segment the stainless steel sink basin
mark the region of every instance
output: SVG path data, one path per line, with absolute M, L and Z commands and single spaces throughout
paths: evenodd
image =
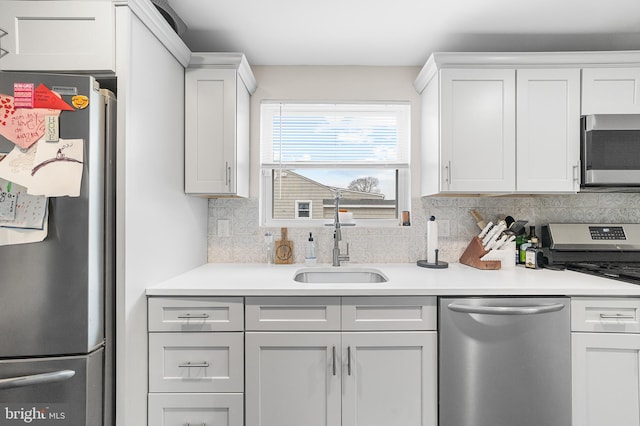
M 321 268 L 304 268 L 296 271 L 293 279 L 298 282 L 305 283 L 380 283 L 387 282 L 388 278 L 379 270 L 372 268 L 338 267 L 331 267 Z

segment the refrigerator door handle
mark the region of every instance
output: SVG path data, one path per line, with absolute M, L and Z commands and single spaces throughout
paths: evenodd
M 75 375 L 75 371 L 71 370 L 61 370 L 53 372 L 24 376 L 13 377 L 2 379 L 0 379 L 0 390 L 6 389 L 52 383 L 63 381 L 69 379 Z
M 455 312 L 471 314 L 507 315 L 524 315 L 541 314 L 555 312 L 562 310 L 566 305 L 561 303 L 556 304 L 525 306 L 481 306 L 452 303 L 448 305 L 449 309 Z

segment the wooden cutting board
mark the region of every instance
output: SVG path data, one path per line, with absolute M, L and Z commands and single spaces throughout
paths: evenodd
M 288 232 L 287 228 L 281 228 L 281 240 L 276 241 L 275 246 L 275 264 L 293 264 L 293 242 L 288 239 Z

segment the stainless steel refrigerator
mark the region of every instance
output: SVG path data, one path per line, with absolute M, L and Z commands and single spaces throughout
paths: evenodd
M 74 94 L 87 97 L 88 107 L 61 112 L 59 119 L 59 136 L 64 139 L 82 139 L 84 144 L 80 197 L 52 197 L 48 199 L 48 236 L 41 242 L 0 246 L 0 425 L 26 424 L 37 425 L 101 426 L 114 424 L 114 287 L 115 123 L 115 96 L 106 90 L 100 90 L 94 78 L 86 76 L 0 72 L 0 94 L 13 95 L 14 83 L 33 83 L 37 87 L 41 83 L 60 94 L 65 102 L 71 105 Z M 12 142 L 0 135 L 0 152 L 8 152 L 15 146 Z

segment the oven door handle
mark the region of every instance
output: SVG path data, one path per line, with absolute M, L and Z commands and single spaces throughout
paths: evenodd
M 63 381 L 69 379 L 75 375 L 75 371 L 71 370 L 61 370 L 53 372 L 24 376 L 10 377 L 11 378 L 0 379 L 0 390 L 29 386 L 52 383 Z
M 452 311 L 460 313 L 475 314 L 502 315 L 526 315 L 541 314 L 555 312 L 562 310 L 565 306 L 565 304 L 561 303 L 546 305 L 522 306 L 483 306 L 452 303 L 447 306 Z

